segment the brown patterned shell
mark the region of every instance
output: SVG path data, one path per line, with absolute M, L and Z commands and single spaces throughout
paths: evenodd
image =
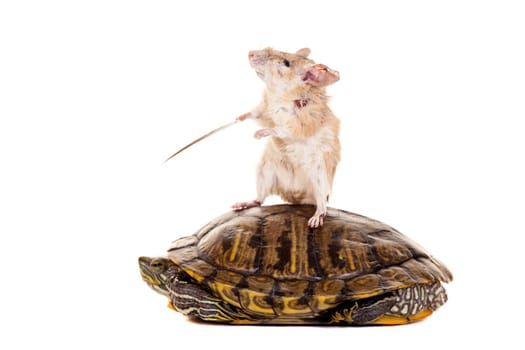
M 237 212 L 231 212 L 217 218 L 191 236 L 175 240 L 169 250 L 169 258 L 198 282 L 204 284 L 220 298 L 257 318 L 272 317 L 308 317 L 333 307 L 343 301 L 369 297 L 418 284 L 432 283 L 437 281 L 450 282 L 453 276 L 442 263 L 432 257 L 420 246 L 389 226 L 363 216 L 340 210 L 329 208 L 323 227 L 315 229 L 309 228 L 307 222 L 316 208 L 306 205 L 276 205 L 259 207 Z

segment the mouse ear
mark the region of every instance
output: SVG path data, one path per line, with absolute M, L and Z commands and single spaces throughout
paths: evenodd
M 301 49 L 296 52 L 296 55 L 301 56 L 306 58 L 311 52 L 312 51 L 308 48 L 303 48 Z
M 324 87 L 334 83 L 339 80 L 339 72 L 332 70 L 326 66 L 322 64 L 315 64 L 308 69 L 305 73 L 303 77 L 303 81 L 304 81 L 318 87 Z

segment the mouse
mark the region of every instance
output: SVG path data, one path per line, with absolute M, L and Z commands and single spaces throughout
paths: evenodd
M 266 198 L 271 195 L 278 195 L 286 202 L 293 204 L 311 204 L 316 206 L 314 214 L 307 222 L 310 227 L 315 228 L 323 225 L 323 220 L 326 213 L 337 166 L 340 160 L 340 143 L 339 139 L 340 121 L 328 106 L 329 98 L 326 93 L 326 87 L 338 81 L 340 77 L 338 72 L 308 58 L 311 52 L 310 48 L 303 48 L 293 53 L 282 52 L 269 48 L 251 51 L 248 55 L 249 63 L 257 75 L 266 84 L 260 103 L 249 112 L 236 117 L 238 121 L 252 120 L 262 127 L 253 134 L 256 139 L 268 139 L 256 172 L 256 198 L 250 201 L 238 202 L 232 205 L 233 210 L 241 210 L 262 205 Z

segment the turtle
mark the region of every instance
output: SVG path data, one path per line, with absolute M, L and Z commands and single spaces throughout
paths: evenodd
M 169 299 L 169 307 L 191 318 L 218 323 L 241 324 L 314 324 L 363 326 L 368 325 L 391 325 L 406 324 L 426 318 L 447 301 L 447 295 L 442 283 L 452 282 L 453 277 L 448 268 L 419 245 L 395 229 L 379 221 L 344 210 L 328 208 L 323 227 L 310 228 L 308 222 L 316 206 L 306 205 L 279 204 L 251 208 L 239 212 L 233 211 L 217 217 L 192 235 L 172 241 L 165 257 L 139 257 L 139 265 L 142 278 L 151 288 Z

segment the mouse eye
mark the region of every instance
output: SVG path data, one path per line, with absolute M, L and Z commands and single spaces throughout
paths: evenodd
M 289 61 L 286 59 L 284 59 L 282 63 L 287 67 L 290 67 L 290 61 Z

